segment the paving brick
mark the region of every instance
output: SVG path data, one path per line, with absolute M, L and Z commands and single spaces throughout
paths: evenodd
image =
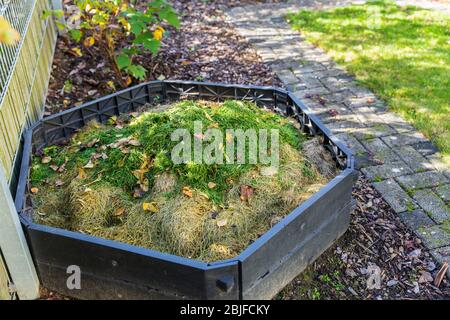
M 424 156 L 428 156 L 438 152 L 438 150 L 431 141 L 425 141 L 424 142 L 420 142 L 416 144 L 413 144 L 412 147 Z
M 431 164 L 433 168 L 434 168 L 449 179 L 449 183 L 450 181 L 450 170 L 449 166 L 445 163 L 444 164 L 443 156 L 440 152 L 427 156 L 426 157 Z
M 333 134 L 348 133 L 354 132 L 356 130 L 360 128 L 364 127 L 364 124 L 359 121 L 355 119 L 356 120 L 350 121 L 345 121 L 347 120 L 341 121 L 337 121 L 328 123 L 327 126 L 332 132 Z
M 405 224 L 412 230 L 416 232 L 421 228 L 429 227 L 435 225 L 435 223 L 423 210 L 417 209 L 416 210 L 409 212 L 404 212 L 399 214 L 400 217 Z
M 404 188 L 413 190 L 434 187 L 447 183 L 447 179 L 443 175 L 436 171 L 430 171 L 426 172 L 422 172 L 409 175 L 398 177 L 396 179 Z
M 427 141 L 425 137 L 420 133 L 416 131 L 411 131 L 413 132 L 402 133 L 404 134 L 395 135 L 384 137 L 382 139 L 385 143 L 391 147 L 396 147 L 414 144 L 421 142 Z
M 385 124 L 375 123 L 375 124 L 371 121 L 367 119 L 362 118 L 358 113 L 356 113 L 357 119 L 366 125 L 368 126 L 360 129 L 359 129 L 353 133 L 358 139 L 363 140 L 369 140 L 374 138 L 381 137 L 389 135 L 393 135 L 391 134 L 395 131 L 391 127 Z
M 417 202 L 424 210 L 435 222 L 439 223 L 443 223 L 450 220 L 450 210 L 447 206 L 435 193 L 430 190 L 426 189 L 427 190 L 421 190 L 414 192 L 412 196 Z
M 434 189 L 434 190 L 440 197 L 442 199 L 446 202 L 450 202 L 450 185 L 443 185 Z
M 383 180 L 407 174 L 412 174 L 413 172 L 403 161 L 396 162 L 375 166 L 366 167 L 361 170 L 369 180 L 374 181 L 379 179 Z
M 450 264 L 450 246 L 447 246 L 439 248 L 429 251 L 433 257 L 438 263 L 441 266 L 446 262 Z M 450 278 L 450 268 L 448 268 L 446 273 L 448 278 Z
M 377 190 L 391 207 L 394 211 L 398 213 L 407 211 L 418 208 L 414 202 L 409 196 L 397 183 L 394 179 L 388 179 L 388 180 L 372 183 Z
M 294 93 L 295 96 L 301 99 L 303 98 L 307 98 L 314 95 L 324 95 L 330 92 L 326 88 L 322 86 L 320 87 L 316 87 L 311 89 L 307 89 L 296 91 Z
M 403 146 L 394 149 L 401 159 L 407 163 L 409 167 L 413 169 L 415 172 L 433 170 L 433 167 L 430 162 L 415 149 L 411 146 Z
M 350 134 L 344 133 L 340 133 L 342 134 L 337 134 L 336 137 L 340 140 L 356 155 L 360 153 L 366 153 L 367 151 L 364 147 L 355 137 Z
M 406 122 L 404 119 L 397 115 L 391 112 L 387 111 L 381 111 L 383 112 L 378 112 L 378 116 L 386 123 L 387 123 L 392 127 L 399 133 L 401 134 L 405 134 L 407 133 L 415 130 L 413 126 Z
M 389 147 L 379 138 L 375 138 L 375 139 L 364 140 L 360 140 L 363 145 L 371 152 L 372 157 L 382 162 L 379 164 L 381 164 L 400 161 L 400 159 L 396 153 Z
M 417 233 L 424 243 L 427 248 L 431 249 L 435 249 L 440 247 L 449 246 L 450 244 L 450 230 L 448 230 L 448 227 L 440 225 L 436 225 L 429 227 L 423 227 L 419 228 Z
M 287 84 L 291 84 L 296 83 L 299 81 L 295 76 L 291 70 L 280 70 L 276 71 L 277 75 L 283 83 Z

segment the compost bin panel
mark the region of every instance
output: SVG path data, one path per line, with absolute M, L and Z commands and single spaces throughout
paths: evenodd
M 347 169 L 320 191 L 314 195 L 302 205 L 259 239 L 240 256 L 242 263 L 242 283 L 243 297 L 247 298 L 247 292 L 273 272 L 280 268 L 300 246 L 310 241 L 317 230 L 326 225 L 350 205 L 352 186 L 354 177 L 352 169 Z M 331 237 L 319 234 L 316 248 L 311 252 L 325 250 L 338 235 Z M 348 218 L 336 220 L 338 230 L 345 230 L 348 225 Z M 300 273 L 301 267 L 292 273 Z M 249 292 L 250 297 L 257 298 Z M 283 284 L 277 286 L 279 290 Z M 305 252 L 305 256 L 309 255 Z
M 147 250 L 106 240 L 76 234 L 67 231 L 36 225 L 30 225 L 27 232 L 41 281 L 43 286 L 69 296 L 85 299 L 203 299 L 207 298 L 220 299 L 236 299 L 238 295 L 237 287 L 227 292 L 222 290 L 218 287 L 214 291 L 211 284 L 215 285 L 216 281 L 213 277 L 222 278 L 230 277 L 238 281 L 238 269 L 237 262 L 225 264 L 212 270 L 205 269 L 206 264 L 173 256 L 169 259 L 163 259 L 166 255 L 156 252 L 154 256 L 149 255 Z M 79 266 L 81 271 L 81 289 L 68 290 L 67 283 L 68 276 L 67 268 L 72 265 Z
M 331 215 L 329 219 L 325 220 L 321 226 L 314 230 L 309 237 L 302 242 L 291 252 L 287 255 L 277 269 L 271 272 L 254 284 L 243 293 L 243 298 L 247 300 L 260 299 L 271 299 L 317 258 L 339 238 L 347 230 L 350 220 L 350 214 L 353 204 L 349 204 L 339 211 Z

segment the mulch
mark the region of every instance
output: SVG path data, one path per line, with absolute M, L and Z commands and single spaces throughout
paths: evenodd
M 433 283 L 439 269 L 419 239 L 409 231 L 375 189 L 361 176 L 355 185 L 353 194 L 356 202 L 349 229 L 343 237 L 278 295 L 279 299 L 450 299 L 450 284 L 448 279 L 444 278 L 438 289 Z M 283 86 L 281 82 L 257 54 L 246 40 L 238 35 L 232 26 L 225 21 L 223 10 L 228 7 L 263 2 L 254 0 L 228 1 L 224 0 L 204 1 L 177 0 L 172 2 L 181 15 L 182 25 L 179 31 L 171 30 L 158 55 L 141 57 L 142 64 L 148 69 L 147 80 L 166 79 L 194 80 L 246 84 Z M 46 106 L 47 114 L 60 111 L 73 106 L 99 97 L 114 91 L 104 79 L 112 80 L 118 91 L 120 85 L 101 53 L 92 48 L 81 57 L 74 57 L 70 50 L 74 43 L 60 36 L 57 46 Z M 42 298 L 51 300 L 64 298 L 43 288 Z M 69 80 L 73 83 L 71 92 L 64 91 L 64 83 Z

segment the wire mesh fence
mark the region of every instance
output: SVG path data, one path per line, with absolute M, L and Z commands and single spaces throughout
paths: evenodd
M 41 116 L 43 109 L 57 33 L 55 25 L 51 18 L 43 19 L 43 12 L 51 8 L 51 0 L 0 0 L 0 16 L 3 16 L 20 35 L 20 40 L 14 45 L 0 44 L 0 162 L 3 166 L 8 177 L 10 177 L 14 160 L 20 141 L 21 133 L 26 126 L 35 121 Z

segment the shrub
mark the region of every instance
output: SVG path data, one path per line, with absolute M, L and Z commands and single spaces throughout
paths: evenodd
M 142 1 L 116 0 L 75 0 L 73 5 L 67 7 L 68 18 L 65 24 L 58 22 L 58 26 L 67 30 L 71 38 L 85 47 L 99 46 L 106 54 L 112 65 L 117 76 L 124 87 L 131 83 L 131 79 L 128 75 L 124 80 L 123 72 L 141 81 L 145 78 L 146 70 L 142 65 L 137 64 L 133 61 L 136 56 L 146 52 L 157 53 L 165 31 L 161 24 L 165 23 L 178 29 L 180 23 L 176 13 L 170 4 L 165 0 L 156 0 L 141 4 Z M 44 18 L 51 14 L 59 16 L 64 13 L 54 10 L 44 13 Z

